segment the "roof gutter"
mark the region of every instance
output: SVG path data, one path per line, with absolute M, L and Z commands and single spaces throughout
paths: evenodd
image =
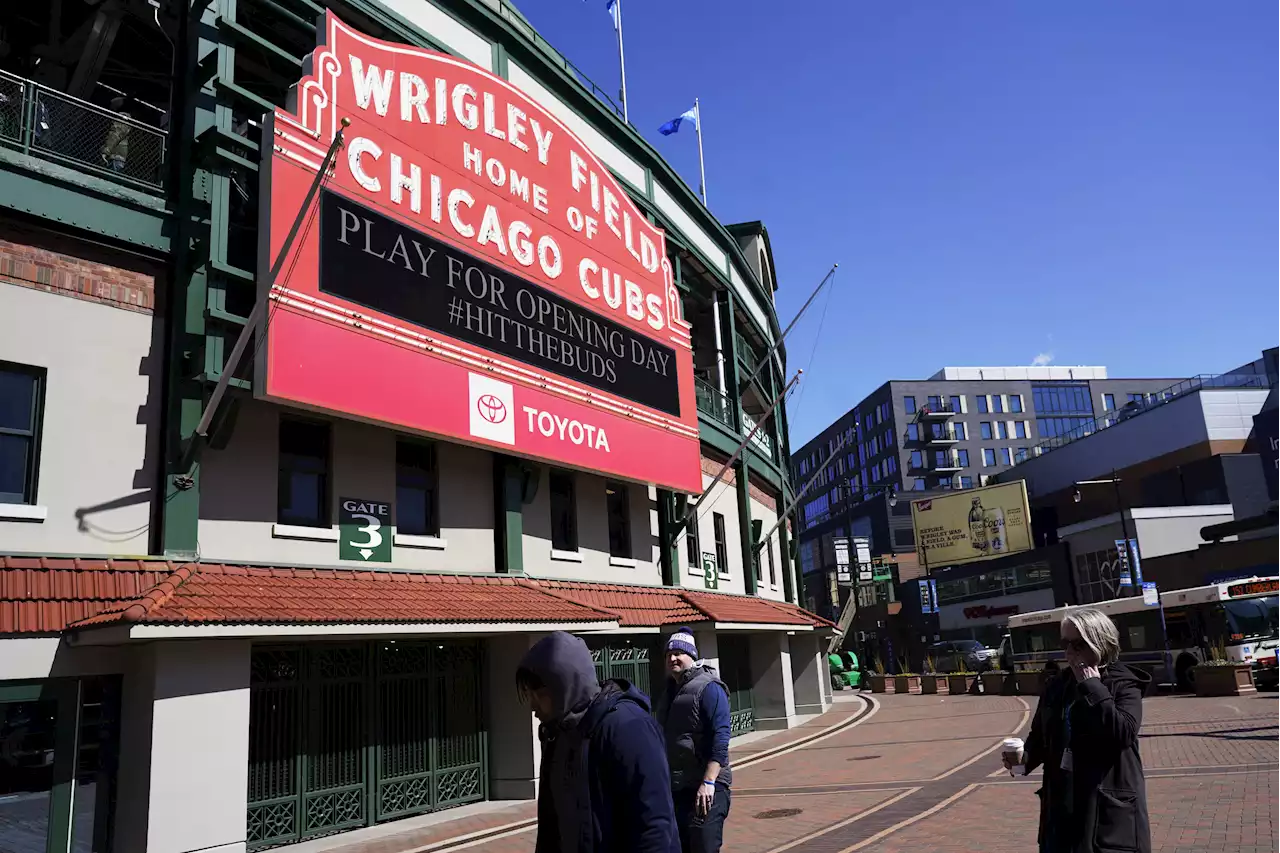
M 93 632 L 95 645 L 99 640 L 98 635 L 114 634 L 106 641 L 173 639 L 218 639 L 371 637 L 392 636 L 451 636 L 462 635 L 481 636 L 562 631 L 573 632 L 606 631 L 620 628 L 618 621 L 600 621 L 586 622 L 477 622 L 455 623 L 338 623 L 316 624 L 133 624 L 123 636 L 107 629 Z M 77 642 L 85 643 L 88 637 L 80 637 Z

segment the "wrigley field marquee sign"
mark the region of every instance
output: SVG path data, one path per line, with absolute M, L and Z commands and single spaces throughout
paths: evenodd
M 689 326 L 683 319 L 662 232 L 652 226 L 590 150 L 551 114 L 502 79 L 461 59 L 368 38 L 326 12 L 319 41 L 285 109 L 268 116 L 263 138 L 274 142 L 263 168 L 260 271 L 272 268 L 343 119 L 350 119 L 343 144 L 268 294 L 270 309 L 264 354 L 257 359 L 258 393 L 270 399 L 694 493 L 702 489 Z

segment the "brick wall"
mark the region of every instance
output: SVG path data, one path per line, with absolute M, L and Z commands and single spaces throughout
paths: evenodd
M 714 478 L 724 466 L 724 461 L 704 455 L 701 458 L 701 469 L 704 474 Z M 730 468 L 725 474 L 720 482 L 730 485 L 736 485 L 736 478 L 734 469 Z
M 772 494 L 766 491 L 753 480 L 749 480 L 749 493 L 752 498 L 776 513 L 778 511 L 777 506 L 777 498 Z
M 36 289 L 144 313 L 153 313 L 155 306 L 156 276 L 154 272 L 128 268 L 121 265 L 135 260 L 122 253 L 85 244 L 64 235 L 11 223 L 0 223 L 0 282 Z M 150 265 L 140 259 L 131 266 L 144 268 Z

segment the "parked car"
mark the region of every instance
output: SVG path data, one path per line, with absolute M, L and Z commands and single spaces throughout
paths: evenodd
M 980 672 L 992 668 L 995 664 L 998 652 L 975 640 L 938 641 L 931 645 L 928 653 L 933 659 L 938 672 L 946 673 L 963 671 Z
M 862 682 L 862 674 L 856 654 L 850 651 L 842 651 L 828 655 L 833 689 L 841 690 L 847 687 L 856 689 L 860 687 Z

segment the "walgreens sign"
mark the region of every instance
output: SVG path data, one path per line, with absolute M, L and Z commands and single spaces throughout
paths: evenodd
M 272 307 L 256 385 L 264 397 L 690 492 L 701 491 L 701 476 L 689 325 L 683 320 L 661 230 L 654 228 L 589 149 L 552 115 L 502 79 L 460 59 L 368 38 L 326 12 L 322 40 L 291 95 L 290 108 L 269 115 L 262 139 L 274 142 L 263 172 L 259 270 L 269 270 L 284 246 L 333 138 L 347 118 L 344 143 L 268 294 Z

